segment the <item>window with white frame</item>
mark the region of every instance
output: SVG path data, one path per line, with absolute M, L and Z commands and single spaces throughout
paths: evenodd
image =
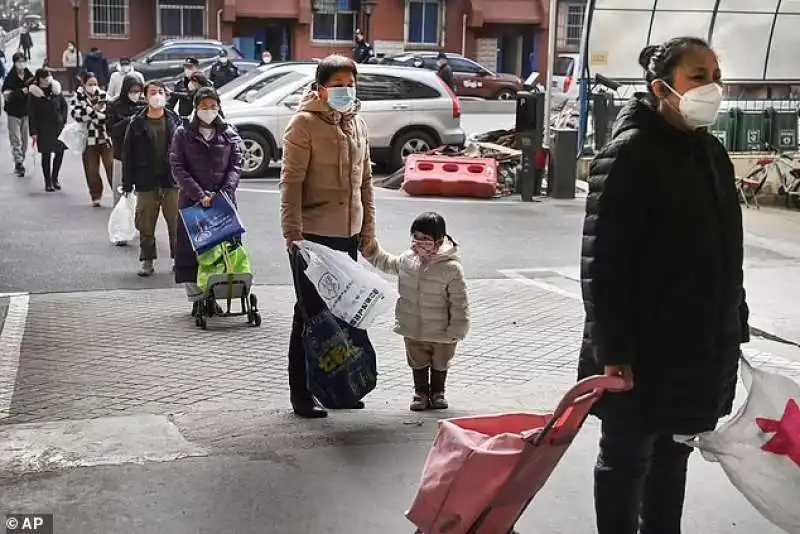
M 205 37 L 206 0 L 158 0 L 159 35 L 164 38 Z
M 322 9 L 314 13 L 312 28 L 312 40 L 317 41 L 329 41 L 352 42 L 357 28 L 358 0 L 336 0 L 329 2 L 324 2 Z
M 96 38 L 125 38 L 129 36 L 129 27 L 130 23 L 129 14 L 130 9 L 129 0 L 90 0 L 89 5 L 89 10 L 91 37 Z
M 406 21 L 406 42 L 409 43 L 425 45 L 438 45 L 441 33 L 442 17 L 442 5 L 441 0 L 407 0 Z
M 564 39 L 567 46 L 574 47 L 580 46 L 584 17 L 585 7 L 585 3 L 569 3 L 567 7 L 565 26 L 565 35 Z

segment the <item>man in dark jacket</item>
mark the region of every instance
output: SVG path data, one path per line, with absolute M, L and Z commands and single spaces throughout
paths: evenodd
M 84 71 L 94 73 L 101 88 L 106 89 L 110 80 L 111 73 L 108 61 L 97 47 L 92 47 L 90 51 L 86 56 L 84 62 Z
M 226 50 L 221 50 L 220 56 L 211 69 L 209 77 L 214 87 L 218 89 L 235 79 L 239 76 L 239 71 L 237 66 L 230 61 Z
M 354 37 L 355 41 L 355 47 L 353 51 L 354 55 L 354 61 L 357 63 L 367 63 L 374 55 L 374 48 L 367 42 L 365 37 L 361 30 L 357 30 Z
M 131 118 L 122 148 L 123 174 L 123 192 L 128 195 L 135 190 L 137 194 L 136 219 L 140 237 L 140 264 L 139 276 L 153 276 L 157 254 L 155 233 L 159 212 L 164 216 L 168 230 L 171 258 L 175 259 L 175 240 L 179 214 L 178 210 L 179 192 L 170 167 L 169 157 L 171 144 L 174 133 L 181 123 L 181 119 L 171 111 L 165 109 L 166 97 L 164 85 L 155 81 L 147 84 L 145 88 L 147 107 Z
M 194 110 L 194 105 L 192 92 L 189 88 L 190 79 L 193 74 L 201 69 L 199 67 L 199 62 L 196 58 L 190 57 L 184 61 L 184 77 L 176 83 L 173 91 L 170 95 L 167 105 L 167 108 L 177 113 L 181 118 L 188 118 Z
M 440 52 L 437 57 L 438 73 L 439 76 L 444 82 L 454 93 L 457 93 L 457 86 L 452 68 L 449 64 L 447 56 L 444 52 Z
M 4 109 L 7 115 L 9 138 L 15 164 L 15 171 L 19 177 L 25 176 L 24 162 L 26 157 L 29 140 L 28 103 L 29 86 L 33 81 L 33 73 L 29 70 L 23 53 L 17 52 L 12 56 L 13 65 L 3 83 L 2 90 L 5 101 Z
M 142 110 L 146 103 L 143 98 L 143 85 L 137 75 L 129 74 L 124 77 L 121 84 L 120 95 L 109 103 L 107 117 L 107 129 L 112 138 L 112 143 L 114 155 L 114 165 L 112 183 L 113 199 L 115 206 L 121 195 L 123 167 L 122 160 L 122 152 L 125 135 L 131 118 Z M 115 244 L 122 247 L 126 242 L 119 242 Z

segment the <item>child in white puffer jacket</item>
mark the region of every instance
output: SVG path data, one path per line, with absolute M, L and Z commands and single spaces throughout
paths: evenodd
M 388 253 L 375 241 L 362 251 L 366 259 L 374 266 L 385 273 L 397 275 L 399 296 L 396 307 L 396 322 L 394 331 L 404 337 L 408 364 L 413 371 L 414 393 L 410 408 L 414 411 L 449 408 L 445 395 L 445 386 L 448 367 L 455 353 L 457 343 L 465 338 L 469 330 L 470 318 L 467 290 L 456 242 L 447 234 L 445 219 L 439 214 L 432 211 L 418 215 L 411 227 L 411 248 L 397 257 Z

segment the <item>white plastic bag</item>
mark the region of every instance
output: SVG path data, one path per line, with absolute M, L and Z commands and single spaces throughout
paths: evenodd
M 791 534 L 800 534 L 800 385 L 788 377 L 754 368 L 743 358 L 741 369 L 742 379 L 748 394 L 745 403 L 734 416 L 716 430 L 688 439 L 676 435 L 676 440 L 699 448 L 706 460 L 719 463 L 732 483 L 764 517 Z
M 383 278 L 351 259 L 346 253 L 334 250 L 319 244 L 307 241 L 300 241 L 298 246 L 308 265 L 305 274 L 333 315 L 352 326 L 361 329 L 367 329 L 380 314 L 390 310 L 398 296 L 393 286 Z
M 83 153 L 87 145 L 88 133 L 86 126 L 84 124 L 77 122 L 71 122 L 64 127 L 58 138 L 67 148 L 69 150 L 78 153 Z
M 132 193 L 121 197 L 112 211 L 108 223 L 108 230 L 109 238 L 112 243 L 126 242 L 135 238 L 137 234 L 135 223 L 135 216 L 136 198 Z

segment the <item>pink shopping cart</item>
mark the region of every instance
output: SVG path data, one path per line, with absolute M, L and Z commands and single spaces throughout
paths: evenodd
M 582 380 L 566 393 L 553 413 L 544 415 L 517 413 L 448 419 L 440 422 L 436 438 L 426 461 L 419 490 L 406 516 L 418 529 L 416 534 L 512 534 L 514 526 L 537 492 L 541 489 L 579 431 L 593 405 L 605 391 L 620 391 L 624 386 L 623 380 L 617 377 L 597 376 Z

